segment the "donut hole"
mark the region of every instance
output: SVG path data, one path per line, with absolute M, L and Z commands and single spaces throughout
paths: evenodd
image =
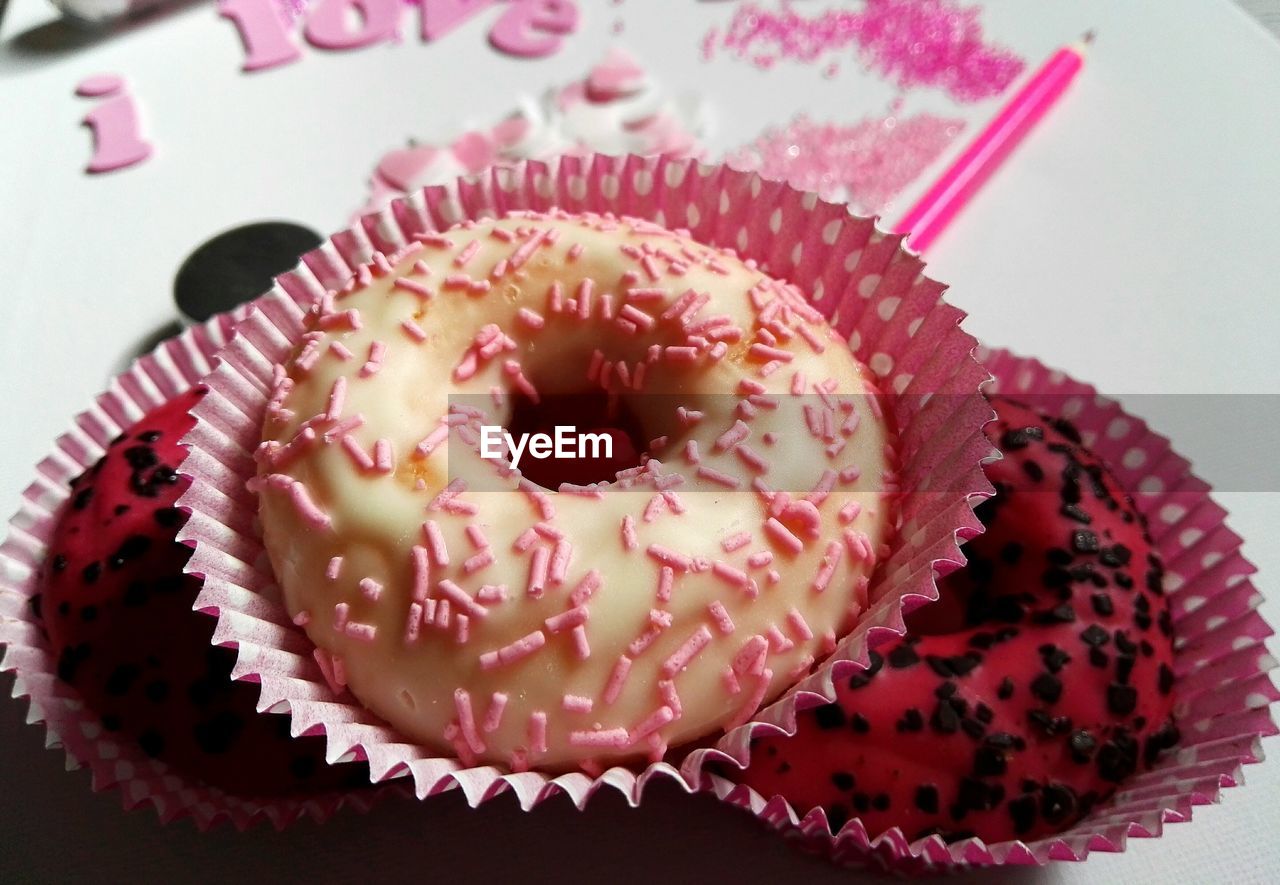
M 544 395 L 536 402 L 523 394 L 513 393 L 510 416 L 504 429 L 514 439 L 532 439 L 534 434 L 543 434 L 555 441 L 558 428 L 567 435 L 569 456 L 558 458 L 554 449 L 548 457 L 534 457 L 531 450 L 525 452 L 519 465 L 523 477 L 548 490 L 557 490 L 564 483 L 579 485 L 614 482 L 618 472 L 639 466 L 648 454 L 651 439 L 643 411 L 636 408 L 631 398 L 596 390 Z M 609 436 L 611 446 L 592 440 L 586 436 Z

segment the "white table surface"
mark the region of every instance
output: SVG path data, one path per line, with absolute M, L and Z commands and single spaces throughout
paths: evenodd
M 818 67 L 784 66 L 767 74 L 727 60 L 702 65 L 696 44 L 708 24 L 728 18 L 728 4 L 682 0 L 634 0 L 619 7 L 583 0 L 585 24 L 560 55 L 537 63 L 501 58 L 486 48 L 478 21 L 431 47 L 410 34 L 402 44 L 343 54 L 310 53 L 297 65 L 252 76 L 239 74 L 240 49 L 232 29 L 205 3 L 99 41 L 71 41 L 43 0 L 0 0 L 0 401 L 0 509 L 12 511 L 37 459 L 135 347 L 172 319 L 168 290 L 174 269 L 195 244 L 227 226 L 260 218 L 291 217 L 323 230 L 337 229 L 364 196 L 363 180 L 381 152 L 412 134 L 428 136 L 499 116 L 512 106 L 518 87 L 531 91 L 578 76 L 597 55 L 617 11 L 627 18 L 622 44 L 652 63 L 667 86 L 705 94 L 718 118 L 712 149 L 724 150 L 799 112 L 846 122 L 885 108 L 889 88 L 853 70 L 824 81 Z M 1052 4 L 991 0 L 983 5 L 987 32 L 1035 62 L 1091 26 L 1100 33 L 1086 70 L 1064 102 L 930 253 L 930 274 L 951 283 L 951 300 L 973 313 L 967 327 L 985 340 L 1039 356 L 1112 393 L 1280 393 L 1280 247 L 1280 43 L 1226 0 L 1082 0 Z M 793 852 L 742 814 L 668 789 L 651 794 L 638 811 L 607 795 L 581 814 L 559 800 L 523 816 L 508 797 L 471 812 L 456 793 L 420 805 L 391 801 L 366 816 L 346 812 L 321 828 L 306 822 L 285 832 L 198 834 L 187 824 L 161 828 L 150 813 L 121 813 L 117 794 L 92 795 L 84 772 L 64 773 L 62 753 L 42 749 L 43 731 L 23 724 L 25 704 L 0 701 L 0 881 L 382 880 L 848 882 L 858 877 Z M 1280 772 L 1270 763 L 1248 769 L 1248 784 L 1154 842 L 1136 839 L 1123 856 L 1096 855 L 1086 864 L 974 875 L 979 882 L 1280 882 Z M 1220 494 L 1259 569 L 1268 620 L 1280 622 L 1273 576 L 1280 572 L 1280 486 L 1273 468 L 1263 489 L 1241 480 L 1240 463 L 1274 461 L 1276 426 L 1243 440 L 1201 426 L 1180 399 L 1144 400 L 1209 480 L 1231 486 Z M 71 93 L 82 76 L 107 71 L 126 74 L 141 98 L 159 154 L 141 167 L 104 177 L 84 176 L 88 135 L 77 123 L 88 104 Z M 995 108 L 986 103 L 960 110 L 977 127 Z M 917 93 L 906 110 L 953 108 Z M 448 85 L 465 80 L 467 105 Z

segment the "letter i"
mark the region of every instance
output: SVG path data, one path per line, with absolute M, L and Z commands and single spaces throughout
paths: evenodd
M 114 75 L 102 75 L 88 78 L 77 85 L 76 96 L 107 99 L 87 114 L 82 121 L 93 133 L 94 151 L 86 170 L 90 173 L 108 172 L 136 164 L 150 157 L 153 147 L 142 137 L 138 106 L 121 78 Z

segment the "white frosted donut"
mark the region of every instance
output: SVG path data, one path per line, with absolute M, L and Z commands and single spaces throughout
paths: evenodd
M 649 755 L 740 723 L 810 669 L 865 606 L 868 577 L 888 541 L 895 493 L 893 444 L 869 375 L 798 291 L 730 255 L 642 221 L 526 213 L 422 237 L 404 253 L 376 260 L 309 314 L 307 335 L 278 375 L 257 457 L 264 540 L 291 615 L 305 627 L 329 676 L 409 738 L 469 762 L 563 770 Z M 553 397 L 593 390 L 604 408 L 627 408 L 641 428 L 640 458 L 607 483 L 542 489 L 498 459 L 481 458 L 478 425 L 511 427 L 520 402 L 547 409 Z M 579 430 L 609 421 L 583 412 Z

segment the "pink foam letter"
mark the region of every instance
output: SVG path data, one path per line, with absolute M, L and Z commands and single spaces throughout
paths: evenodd
M 333 50 L 356 49 L 394 38 L 397 32 L 403 5 L 399 0 L 322 0 L 309 14 L 304 34 L 308 42 L 319 48 Z M 360 19 L 359 26 L 352 28 L 351 12 L 356 12 Z
M 578 10 L 573 0 L 515 0 L 489 33 L 489 41 L 498 50 L 513 55 L 530 58 L 546 56 L 557 52 L 563 42 L 561 36 L 574 32 L 578 23 Z
M 242 70 L 249 72 L 266 69 L 296 61 L 302 54 L 294 41 L 289 24 L 285 22 L 272 0 L 219 0 L 219 15 L 231 20 L 238 30 L 246 55 Z
M 94 151 L 86 170 L 90 173 L 99 173 L 124 168 L 141 162 L 151 155 L 152 147 L 142 136 L 137 104 L 121 78 L 110 75 L 89 77 L 77 86 L 76 93 L 81 96 L 108 99 L 87 114 L 82 121 L 93 133 Z
M 494 4 L 495 0 L 419 0 L 422 12 L 421 36 L 423 40 L 428 42 L 441 38 L 475 15 Z

